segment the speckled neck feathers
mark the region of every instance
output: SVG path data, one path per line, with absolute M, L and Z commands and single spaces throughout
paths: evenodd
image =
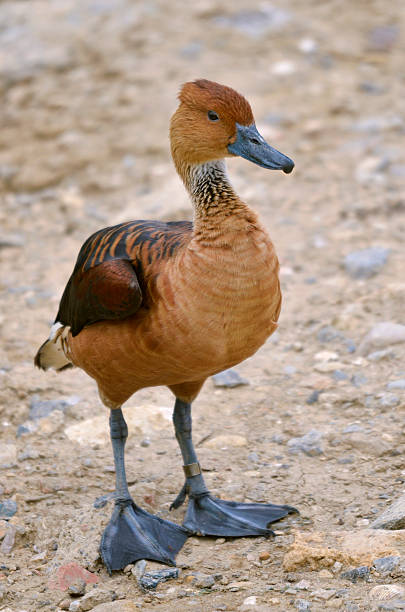
M 256 213 L 247 206 L 239 197 L 234 190 L 229 181 L 224 160 L 217 160 L 207 163 L 191 165 L 185 165 L 178 171 L 190 195 L 194 209 L 194 238 L 215 238 L 215 242 L 221 235 L 223 244 L 228 242 L 225 237 L 227 233 L 237 231 L 257 221 Z
M 223 159 L 198 165 L 193 165 L 187 166 L 183 179 L 186 187 L 189 192 L 197 214 L 213 214 L 218 207 L 233 203 L 239 200 L 228 180 L 225 164 Z

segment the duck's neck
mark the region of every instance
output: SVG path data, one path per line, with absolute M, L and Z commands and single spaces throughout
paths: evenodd
M 216 235 L 225 229 L 224 224 L 228 225 L 229 223 L 235 227 L 241 223 L 251 223 L 256 217 L 255 213 L 239 198 L 229 181 L 224 160 L 218 160 L 200 164 L 193 164 L 175 165 L 190 195 L 194 209 L 194 230 L 197 235 L 200 231 L 205 234 L 214 232 Z

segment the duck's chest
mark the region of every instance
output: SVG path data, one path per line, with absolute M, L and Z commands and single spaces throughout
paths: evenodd
M 190 343 L 212 349 L 212 359 L 240 361 L 252 354 L 260 347 L 276 328 L 281 304 L 281 295 L 278 277 L 279 264 L 271 241 L 264 235 L 255 240 L 246 239 L 232 248 L 204 249 L 195 249 L 190 252 L 167 279 L 166 290 L 173 300 L 172 309 L 183 337 L 187 337 Z M 170 300 L 164 299 L 166 309 Z

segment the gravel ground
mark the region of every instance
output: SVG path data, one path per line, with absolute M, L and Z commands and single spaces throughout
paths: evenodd
M 288 1 L 282 3 L 206 0 L 200 2 L 107 0 L 22 1 L 0 3 L 0 195 L 0 377 L 0 610 L 11 612 L 49 610 L 128 612 L 133 610 L 266 611 L 337 609 L 348 612 L 405 609 L 404 389 L 405 385 L 404 255 L 405 163 L 404 2 Z M 202 77 L 231 85 L 249 98 L 262 136 L 296 161 L 291 176 L 267 172 L 238 158 L 228 163 L 231 178 L 241 196 L 260 213 L 278 249 L 284 300 L 279 329 L 256 355 L 235 369 L 249 383 L 228 389 L 208 380 L 194 407 L 194 429 L 198 452 L 211 491 L 227 499 L 289 503 L 301 511 L 276 525 L 276 538 L 215 539 L 190 538 L 178 557 L 179 575 L 148 589 L 148 573 L 163 569 L 156 564 L 138 565 L 109 577 L 98 556 L 98 541 L 111 512 L 114 477 L 108 435 L 108 414 L 98 400 L 94 384 L 83 372 L 43 373 L 33 369 L 33 355 L 47 334 L 80 245 L 91 231 L 130 218 L 189 219 L 192 211 L 169 158 L 168 124 L 181 82 Z M 167 389 L 141 390 L 124 409 L 131 430 L 127 450 L 129 485 L 136 500 L 147 509 L 168 518 L 170 504 L 182 484 L 181 460 L 170 422 L 173 399 Z M 183 507 L 169 514 L 172 520 L 182 522 Z

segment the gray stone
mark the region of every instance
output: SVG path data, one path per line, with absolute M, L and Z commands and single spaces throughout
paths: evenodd
M 359 425 L 354 423 L 346 427 L 342 432 L 342 434 L 349 434 L 355 432 L 364 431 L 364 429 L 363 427 Z
M 232 369 L 228 369 L 213 376 L 212 377 L 215 387 L 221 387 L 232 388 L 243 385 L 248 385 L 250 384 L 248 380 L 240 376 L 236 370 Z
M 284 367 L 283 372 L 288 376 L 290 376 L 296 373 L 297 370 L 296 367 L 291 365 L 288 365 Z
M 266 3 L 261 10 L 243 10 L 227 15 L 220 15 L 213 17 L 214 24 L 221 27 L 231 28 L 243 34 L 253 38 L 260 38 L 264 36 L 270 31 L 275 31 L 281 29 L 290 20 L 290 15 L 284 10 Z
M 391 322 L 380 322 L 371 329 L 363 339 L 359 347 L 359 353 L 362 355 L 367 355 L 378 349 L 382 349 L 390 345 L 405 342 L 405 325 L 398 324 Z
M 110 493 L 104 494 L 96 498 L 94 502 L 93 503 L 93 507 L 97 509 L 99 509 L 105 507 L 109 501 L 113 500 L 115 498 L 115 494 L 116 493 L 112 492 Z
M 24 236 L 21 234 L 9 234 L 7 235 L 0 235 L 0 249 L 3 248 L 15 248 L 22 247 L 24 244 Z
M 394 570 L 400 563 L 401 558 L 398 556 L 386 556 L 388 557 L 383 557 L 375 559 L 373 563 L 374 568 L 382 575 L 388 574 Z
M 146 560 L 142 559 L 137 561 L 131 571 L 133 575 L 137 578 L 138 582 L 144 575 L 146 570 L 146 564 L 147 566 Z
M 0 445 L 0 468 L 6 468 L 11 466 L 15 464 L 17 456 L 17 449 L 15 444 L 9 443 L 4 443 Z
M 391 407 L 396 406 L 401 403 L 400 402 L 400 398 L 396 395 L 392 393 L 388 392 L 382 394 L 381 395 L 378 402 L 381 408 L 382 407 Z
M 397 379 L 399 380 L 392 381 L 387 384 L 387 389 L 390 390 L 405 390 L 405 379 Z
M 211 588 L 215 583 L 215 579 L 213 575 L 208 575 L 201 573 L 196 573 L 194 578 L 192 582 L 193 586 L 195 586 L 198 588 Z
M 60 410 L 64 412 L 71 406 L 77 404 L 81 399 L 77 396 L 72 396 L 50 400 L 40 400 L 37 396 L 33 396 L 31 400 L 29 412 L 29 419 L 34 420 L 40 419 L 46 417 L 55 410 Z
M 10 499 L 8 499 L 1 502 L 0 503 L 0 519 L 5 519 L 7 520 L 13 516 L 17 511 L 17 504 L 14 500 Z
M 309 405 L 313 404 L 317 402 L 319 398 L 320 392 L 319 390 L 314 390 L 308 397 L 305 402 Z
M 337 381 L 347 380 L 350 377 L 346 373 L 340 370 L 334 370 L 332 374 L 333 379 Z
M 366 383 L 367 383 L 367 378 L 362 374 L 356 374 L 352 376 L 351 380 L 352 384 L 356 387 L 359 387 Z
M 252 462 L 253 463 L 258 463 L 260 460 L 259 455 L 255 452 L 250 452 L 248 456 L 248 460 Z
M 374 28 L 369 32 L 368 39 L 368 46 L 370 50 L 374 51 L 383 52 L 389 52 L 398 40 L 400 32 L 399 26 L 395 25 L 379 25 Z
M 7 554 L 11 552 L 14 546 L 15 542 L 15 536 L 17 531 L 17 527 L 14 524 L 8 523 L 7 527 L 7 531 L 1 544 L 0 549 L 0 553 Z
M 378 517 L 371 525 L 372 528 L 377 529 L 383 529 L 396 530 L 405 528 L 405 494 L 399 498 Z
M 297 454 L 300 452 L 302 452 L 309 456 L 314 456 L 322 454 L 323 450 L 320 444 L 322 437 L 322 433 L 316 430 L 312 430 L 307 433 L 301 437 L 293 438 L 288 441 L 287 445 L 291 454 Z
M 355 131 L 364 132 L 369 134 L 372 132 L 380 132 L 386 130 L 398 128 L 403 128 L 404 123 L 401 117 L 396 115 L 392 115 L 386 116 L 381 115 L 379 116 L 375 116 L 363 118 L 358 121 L 354 123 L 353 128 Z
M 193 60 L 198 59 L 201 54 L 203 50 L 203 44 L 199 41 L 193 41 L 180 49 L 180 55 L 188 59 Z
M 144 573 L 143 576 L 139 579 L 138 584 L 145 590 L 155 590 L 159 583 L 167 581 L 173 579 L 178 578 L 180 571 L 178 568 L 169 568 L 156 571 L 148 572 Z
M 317 334 L 317 338 L 320 342 L 324 343 L 329 342 L 336 339 L 341 339 L 344 335 L 332 326 L 325 326 L 319 330 Z
M 378 604 L 377 610 L 380 611 L 390 611 L 405 610 L 405 600 L 401 600 L 397 599 L 389 602 L 386 602 Z
M 73 583 L 69 585 L 67 590 L 69 595 L 73 597 L 78 597 L 84 595 L 86 590 L 86 583 L 83 579 L 78 579 L 73 582 Z
M 379 361 L 395 357 L 395 354 L 392 349 L 386 349 L 382 350 L 373 352 L 368 355 L 367 354 L 367 359 L 373 361 Z
M 299 612 L 310 612 L 311 610 L 311 603 L 307 600 L 303 599 L 299 598 L 301 599 L 296 599 L 294 603 L 295 606 Z
M 367 566 L 361 566 L 342 573 L 341 578 L 347 579 L 354 583 L 355 583 L 359 580 L 363 580 L 368 582 L 370 578 L 370 568 Z
M 349 253 L 346 257 L 344 262 L 346 270 L 353 279 L 367 279 L 377 274 L 387 261 L 390 250 L 382 247 L 372 247 Z

